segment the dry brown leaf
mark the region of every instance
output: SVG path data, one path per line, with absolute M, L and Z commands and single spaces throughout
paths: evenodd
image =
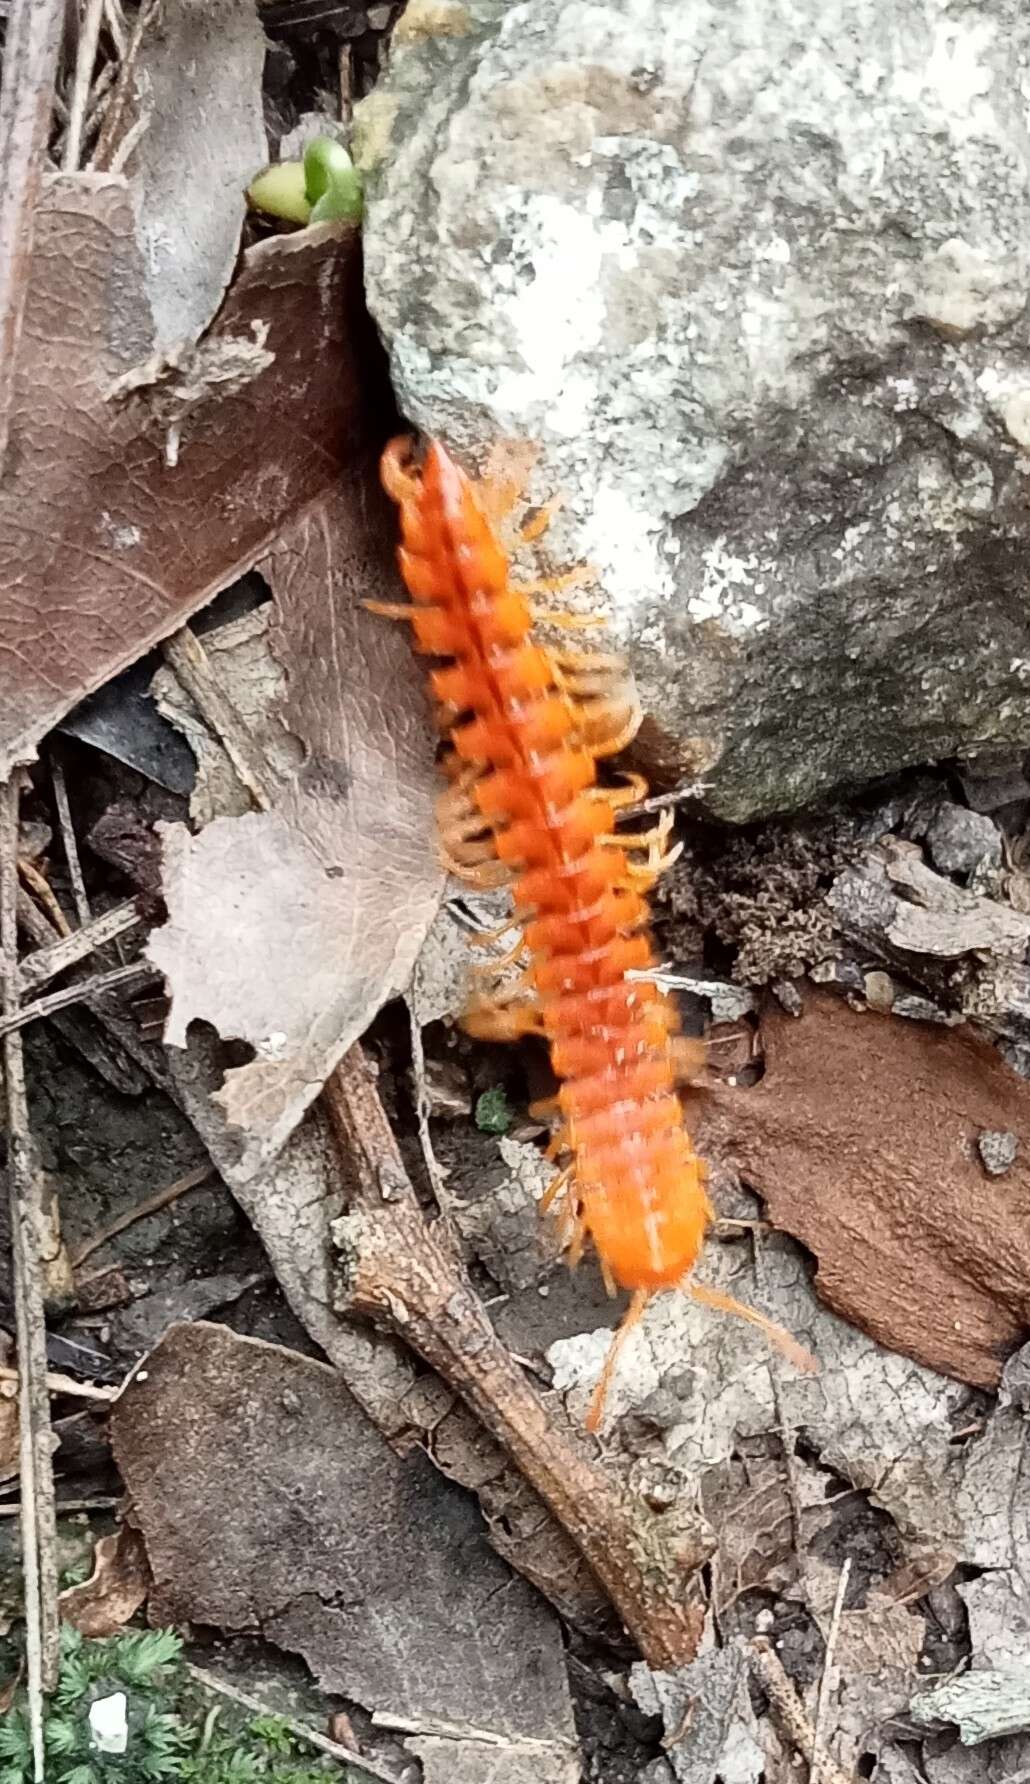
M 860 1015 L 827 994 L 810 996 L 800 1022 L 770 1008 L 763 1021 L 766 1075 L 752 1090 L 719 1087 L 705 1110 L 699 1140 L 701 1148 L 733 1161 L 766 1202 L 771 1220 L 805 1244 L 818 1259 L 817 1288 L 832 1308 L 891 1348 L 959 1379 L 988 1388 L 997 1384 L 1003 1359 L 1030 1321 L 1030 1086 L 1015 1076 L 991 1047 L 968 1032 Z M 1013 1131 L 1020 1141 L 1015 1163 L 1002 1178 L 986 1176 L 975 1143 L 984 1130 Z
M 278 1346 L 240 1337 L 219 1326 L 192 1324 L 169 1332 L 112 1410 L 112 1438 L 120 1470 L 133 1499 L 154 1574 L 153 1615 L 162 1621 L 195 1620 L 225 1629 L 259 1630 L 281 1646 L 304 1655 L 322 1686 L 413 1724 L 459 1723 L 483 1730 L 496 1747 L 540 1742 L 541 1772 L 575 1748 L 559 1624 L 541 1598 L 491 1553 L 479 1516 L 466 1496 L 443 1481 L 420 1451 L 402 1460 L 364 1417 L 335 1370 Z
M 113 1635 L 127 1623 L 145 1601 L 150 1585 L 150 1574 L 142 1539 L 130 1525 L 122 1524 L 116 1533 L 99 1538 L 94 1549 L 94 1572 L 88 1580 L 68 1588 L 59 1595 L 61 1617 L 89 1638 L 101 1638 Z
M 245 189 L 268 158 L 261 94 L 266 42 L 253 0 L 165 0 L 144 36 L 135 72 L 140 115 L 147 124 L 128 162 L 129 181 L 139 196 L 140 232 L 148 291 L 155 322 L 155 345 L 162 350 L 199 334 L 208 324 L 229 283 L 246 210 Z
M 118 176 L 67 176 L 50 180 L 41 202 L 24 330 L 19 356 L 6 475 L 0 494 L 0 778 L 31 755 L 37 742 L 78 700 L 136 658 L 265 553 L 286 521 L 342 475 L 360 433 L 355 360 L 366 358 L 356 237 L 336 224 L 262 242 L 245 255 L 239 277 L 202 349 L 153 386 L 157 365 L 127 375 L 152 353 L 154 337 L 130 189 Z
M 262 567 L 276 598 L 270 641 L 286 678 L 276 717 L 302 746 L 303 764 L 294 775 L 275 774 L 275 810 L 215 820 L 194 838 L 184 826 L 164 826 L 164 892 L 170 920 L 150 938 L 149 955 L 166 976 L 172 998 L 165 1039 L 184 1048 L 189 1023 L 203 1018 L 224 1037 L 250 1042 L 258 1057 L 229 1072 L 217 1099 L 227 1121 L 241 1132 L 235 1180 L 244 1180 L 278 1151 L 319 1091 L 326 1076 L 388 998 L 403 990 L 443 892 L 444 876 L 433 837 L 434 737 L 417 669 L 402 631 L 365 612 L 360 601 L 391 586 L 392 532 L 370 479 L 335 491 L 287 529 Z

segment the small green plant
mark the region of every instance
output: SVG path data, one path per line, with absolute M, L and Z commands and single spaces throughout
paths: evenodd
M 477 1127 L 481 1132 L 499 1135 L 505 1134 L 511 1125 L 514 1117 L 503 1087 L 496 1087 L 482 1093 L 477 1100 L 474 1119 Z
M 316 137 L 306 146 L 303 161 L 286 161 L 274 164 L 257 176 L 248 189 L 247 197 L 253 207 L 267 214 L 304 225 L 332 220 L 360 222 L 363 206 L 361 178 L 344 146 L 329 137 Z
M 54 1784 L 326 1784 L 326 1771 L 279 1716 L 235 1714 L 232 1706 L 211 1705 L 191 1683 L 181 1658 L 181 1640 L 173 1630 L 129 1630 L 106 1640 L 87 1640 L 67 1625 L 63 1628 L 59 1686 L 51 1702 L 45 1733 L 48 1779 Z M 33 1775 L 29 1726 L 23 1692 L 0 1724 L 0 1784 L 27 1784 Z M 89 1720 L 91 1705 L 118 1692 L 125 1693 L 127 1734 L 125 1753 L 101 1752 L 95 1745 Z

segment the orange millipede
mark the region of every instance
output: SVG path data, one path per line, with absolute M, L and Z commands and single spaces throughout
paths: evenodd
M 516 587 L 491 514 L 488 487 L 473 483 L 440 443 L 429 441 L 419 462 L 409 440 L 390 443 L 382 457 L 383 486 L 399 505 L 402 542 L 397 559 L 413 605 L 370 603 L 374 610 L 411 621 L 416 649 L 439 660 L 429 679 L 450 744 L 439 814 L 443 850 L 451 868 L 481 885 L 512 881 L 516 920 L 522 924 L 528 962 L 514 991 L 478 999 L 464 1018 L 469 1032 L 494 1039 L 539 1032 L 549 1045 L 561 1125 L 548 1153 L 570 1157 L 544 1201 L 563 1197 L 566 1237 L 574 1259 L 589 1237 L 608 1282 L 632 1291 L 631 1305 L 595 1393 L 589 1423 L 597 1428 L 619 1344 L 655 1291 L 683 1284 L 707 1303 L 735 1311 L 771 1332 L 803 1368 L 809 1355 L 763 1317 L 718 1292 L 685 1282 L 699 1255 L 711 1216 L 704 1165 L 692 1147 L 677 1092 L 691 1049 L 679 1036 L 675 1005 L 654 981 L 634 976 L 657 967 L 649 926 L 648 891 L 672 856 L 666 847 L 671 814 L 645 835 L 616 832 L 619 808 L 642 794 L 638 780 L 625 789 L 600 786 L 597 762 L 625 745 L 638 719 L 616 656 L 548 648 L 533 637 L 532 591 L 570 581 Z

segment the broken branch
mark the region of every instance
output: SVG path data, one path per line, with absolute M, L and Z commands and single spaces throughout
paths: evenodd
M 355 1187 L 351 1211 L 335 1224 L 334 1235 L 344 1254 L 343 1308 L 387 1323 L 464 1398 L 490 1434 L 513 1459 L 583 1554 L 651 1666 L 669 1670 L 694 1657 L 698 1632 L 683 1597 L 685 1580 L 706 1560 L 713 1546 L 706 1526 L 698 1519 L 673 1531 L 584 1454 L 582 1442 L 554 1422 L 537 1393 L 497 1337 L 461 1266 L 442 1248 L 420 1210 L 363 1053 L 355 1045 L 327 1081 L 324 1098 L 333 1133 Z

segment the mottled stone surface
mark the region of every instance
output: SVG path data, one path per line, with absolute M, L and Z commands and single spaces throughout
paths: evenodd
M 998 866 L 1002 858 L 1002 835 L 988 816 L 946 801 L 941 803 L 927 831 L 926 843 L 935 866 L 944 874 L 970 874 L 981 865 Z
M 990 744 L 1030 740 L 1030 455 L 1030 134 L 1030 10 L 1018 0 L 639 0 L 410 0 L 383 83 L 358 112 L 358 152 L 368 176 L 367 283 L 403 407 L 415 422 L 474 455 L 498 435 L 536 439 L 543 449 L 534 492 L 568 491 L 557 547 L 595 562 L 649 709 L 683 771 L 707 776 L 712 807 L 733 818 L 796 805 L 834 785 Z

